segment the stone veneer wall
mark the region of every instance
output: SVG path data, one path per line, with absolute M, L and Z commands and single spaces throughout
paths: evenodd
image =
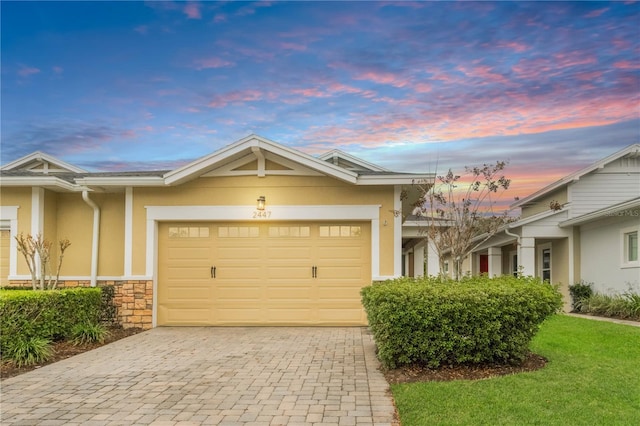
M 117 309 L 117 319 L 123 328 L 137 328 L 148 329 L 152 328 L 153 292 L 153 280 L 139 280 L 113 281 L 109 281 L 98 281 L 98 286 L 114 285 L 115 289 L 114 303 Z M 68 280 L 58 282 L 58 288 L 90 287 L 90 280 Z M 33 287 L 30 280 L 14 280 L 9 282 L 9 286 L 29 289 Z

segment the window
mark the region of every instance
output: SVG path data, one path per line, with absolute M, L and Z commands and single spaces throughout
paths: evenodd
M 509 256 L 510 262 L 510 270 L 513 276 L 517 277 L 519 272 L 518 267 L 518 259 L 517 252 L 513 251 L 512 251 Z
M 621 231 L 622 241 L 622 267 L 640 267 L 640 263 L 638 253 L 638 238 L 639 232 L 636 226 L 630 228 L 626 228 Z
M 209 227 L 185 226 L 181 226 L 179 227 L 169 227 L 169 238 L 173 239 L 180 238 L 209 238 Z
M 273 226 L 269 228 L 269 237 L 280 237 L 301 238 L 310 237 L 310 226 Z
M 625 234 L 625 244 L 627 248 L 626 259 L 629 263 L 630 262 L 638 261 L 638 231 Z
M 361 237 L 361 226 L 320 226 L 319 229 L 320 237 Z
M 259 227 L 239 226 L 220 226 L 218 229 L 218 238 L 252 238 L 259 237 Z
M 547 281 L 551 284 L 552 276 L 552 256 L 551 243 L 547 243 L 540 246 L 538 250 L 539 276 L 543 281 Z

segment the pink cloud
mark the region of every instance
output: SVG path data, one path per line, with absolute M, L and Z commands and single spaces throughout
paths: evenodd
M 62 67 L 58 66 L 53 66 L 52 69 L 54 73 L 58 74 L 62 74 L 64 70 Z
M 523 43 L 519 42 L 511 41 L 513 42 L 502 42 L 498 44 L 499 47 L 503 47 L 514 51 L 515 52 L 520 53 L 526 51 L 530 49 L 530 46 L 527 45 Z
M 213 21 L 214 23 L 225 22 L 227 21 L 227 17 L 226 14 L 220 13 L 218 13 L 214 16 Z
M 194 61 L 196 70 L 215 68 L 221 68 L 234 66 L 236 63 L 228 61 L 215 57 L 210 58 L 198 59 Z
M 20 69 L 17 72 L 19 76 L 23 77 L 27 77 L 31 75 L 37 74 L 41 72 L 41 70 L 37 68 L 21 65 Z
M 624 61 L 619 61 L 614 63 L 612 67 L 619 69 L 640 69 L 640 62 L 634 62 L 626 60 Z
M 216 96 L 215 98 L 208 103 L 208 107 L 215 108 L 222 107 L 234 103 L 242 103 L 260 100 L 264 98 L 264 94 L 258 91 L 254 90 L 244 90 L 242 91 L 235 91 Z
M 307 46 L 301 44 L 288 42 L 283 42 L 285 43 L 281 43 L 280 47 L 283 49 L 288 50 L 301 51 L 305 51 L 307 50 Z
M 595 10 L 583 16 L 586 18 L 593 18 L 601 16 L 601 15 L 609 10 L 609 8 L 604 8 L 596 10 Z
M 202 18 L 201 11 L 201 6 L 197 3 L 187 3 L 183 10 L 184 14 L 190 19 L 200 19 Z
M 406 86 L 410 83 L 407 79 L 401 78 L 395 74 L 386 72 L 367 71 L 356 74 L 353 78 L 357 80 L 362 80 L 371 81 L 378 84 L 391 85 L 391 86 L 401 88 Z
M 457 67 L 457 70 L 463 73 L 469 77 L 475 77 L 488 82 L 505 84 L 505 85 L 509 84 L 509 80 L 502 75 L 498 73 L 494 72 L 492 68 L 488 66 L 481 65 L 470 68 L 466 68 L 462 66 Z

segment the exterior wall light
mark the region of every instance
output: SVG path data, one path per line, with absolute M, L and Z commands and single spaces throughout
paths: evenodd
M 265 210 L 265 206 L 266 200 L 265 196 L 260 196 L 257 200 L 257 210 L 261 211 Z

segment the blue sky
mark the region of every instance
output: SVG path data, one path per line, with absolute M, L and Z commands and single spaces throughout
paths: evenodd
M 253 132 L 312 155 L 336 148 L 397 171 L 428 172 L 508 159 L 513 196 L 524 196 L 565 175 L 640 140 L 640 8 L 637 2 L 96 2 L 1 2 L 1 163 L 9 162 L 38 149 L 90 170 L 170 169 L 216 150 Z

